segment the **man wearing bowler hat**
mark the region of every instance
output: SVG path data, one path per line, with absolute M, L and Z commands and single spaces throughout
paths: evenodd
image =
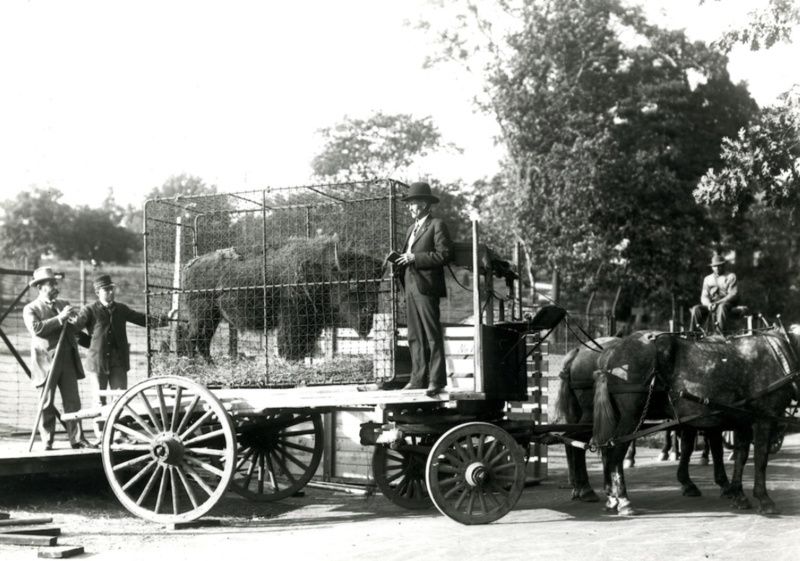
M 410 185 L 408 193 L 401 199 L 407 203 L 414 222 L 408 229 L 402 253 L 395 262 L 399 267 L 400 277 L 405 293 L 408 329 L 408 340 L 412 366 L 410 381 L 403 389 L 426 389 L 426 395 L 435 396 L 446 386 L 446 371 L 443 330 L 440 321 L 439 299 L 447 295 L 444 274 L 444 265 L 451 259 L 452 243 L 447 226 L 441 219 L 430 215 L 431 206 L 440 200 L 432 194 L 430 185 L 422 181 Z
M 77 346 L 78 330 L 70 324 L 76 313 L 74 308 L 65 300 L 59 298 L 58 280 L 51 267 L 40 267 L 34 271 L 29 285 L 38 289 L 38 297 L 23 308 L 23 320 L 32 338 L 31 353 L 31 378 L 36 388 L 43 388 L 42 412 L 39 427 L 40 435 L 47 451 L 53 449 L 55 423 L 58 413 L 54 403 L 56 386 L 60 392 L 64 409 L 68 413 L 80 410 L 81 405 L 77 381 L 85 377 Z M 71 445 L 74 449 L 92 447 L 84 438 L 81 421 L 65 421 L 65 427 Z M 54 356 L 64 329 L 59 357 Z
M 737 305 L 739 297 L 736 275 L 732 272 L 726 274 L 725 269 L 727 262 L 719 253 L 714 252 L 710 265 L 713 272 L 704 278 L 701 293 L 701 304 L 694 306 L 691 311 L 691 326 L 698 326 L 703 324 L 710 313 L 713 314 L 720 331 L 726 331 L 727 323 L 732 308 Z
M 80 328 L 86 328 L 91 336 L 91 341 L 87 358 L 87 369 L 95 381 L 94 388 L 96 405 L 105 404 L 105 399 L 99 396 L 98 390 L 113 389 L 127 389 L 127 374 L 130 369 L 130 352 L 126 326 L 128 322 L 144 327 L 149 319 L 142 313 L 134 310 L 122 303 L 114 301 L 116 287 L 109 274 L 99 274 L 94 281 L 94 289 L 98 300 L 83 307 L 75 321 L 75 325 Z M 152 327 L 163 327 L 178 311 L 170 310 L 169 314 L 149 318 Z

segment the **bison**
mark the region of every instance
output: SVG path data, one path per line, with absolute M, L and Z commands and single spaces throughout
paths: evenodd
M 383 262 L 366 255 L 350 251 L 339 251 L 336 237 L 292 238 L 281 247 L 253 255 L 233 248 L 222 249 L 196 257 L 187 263 L 183 270 L 183 290 L 188 323 L 179 348 L 190 354 L 198 353 L 210 361 L 211 339 L 223 318 L 238 330 L 264 331 L 275 330 L 279 355 L 292 361 L 311 355 L 322 330 L 327 327 L 351 327 L 364 339 L 372 329 L 374 315 L 378 310 L 380 282 L 383 272 Z

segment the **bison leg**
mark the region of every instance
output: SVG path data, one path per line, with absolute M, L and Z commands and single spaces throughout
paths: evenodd
M 188 333 L 190 352 L 192 354 L 196 351 L 208 361 L 211 359 L 210 353 L 211 341 L 221 319 L 221 315 L 218 307 L 212 299 L 193 301 L 189 308 L 189 328 Z
M 287 306 L 280 311 L 277 333 L 277 343 L 280 356 L 290 360 L 299 360 L 312 355 L 317 340 L 322 331 L 322 327 L 314 316 L 313 311 L 309 312 L 302 303 L 297 307 Z

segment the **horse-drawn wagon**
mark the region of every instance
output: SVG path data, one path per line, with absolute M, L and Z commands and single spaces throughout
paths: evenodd
M 361 425 L 360 443 L 375 446 L 371 470 L 377 486 L 393 503 L 409 509 L 434 505 L 444 514 L 464 524 L 489 523 L 505 515 L 517 502 L 526 481 L 526 451 L 530 442 L 560 442 L 585 452 L 592 430 L 596 441 L 601 423 L 590 415 L 559 426 L 511 420 L 506 413 L 508 401 L 527 401 L 532 352 L 566 313 L 555 305 L 542 308 L 533 318 L 522 319 L 513 270 L 479 243 L 477 224 L 473 224 L 472 243 L 461 246 L 455 261 L 473 272 L 468 313 L 472 321 L 457 328 L 470 334 L 467 340 L 449 342 L 447 392 L 431 398 L 421 390 L 387 389 L 402 386 L 410 367 L 401 290 L 379 257 L 400 248 L 408 221 L 396 207 L 405 185 L 387 180 L 148 201 L 144 212 L 146 305 L 150 317 L 177 307 L 180 315 L 171 329 L 148 329 L 148 378 L 124 392 L 100 412 L 81 412 L 104 417 L 101 457 L 109 483 L 122 504 L 135 515 L 162 523 L 186 522 L 206 514 L 229 489 L 254 500 L 271 501 L 290 496 L 302 489 L 317 472 L 324 446 L 322 414 L 353 406 L 371 406 L 377 418 Z M 639 339 L 608 350 L 600 357 L 604 396 L 609 386 L 623 387 L 634 416 L 599 440 L 605 456 L 622 459 L 617 452 L 640 433 L 679 425 L 688 415 L 654 425 L 643 423 L 655 385 L 656 346 Z M 797 376 L 797 358 L 786 352 L 778 377 L 769 378 L 768 393 L 774 394 L 776 407 L 786 401 L 788 388 Z M 495 276 L 504 277 L 513 309 L 508 317 L 501 303 L 494 322 Z M 752 399 L 736 394 L 735 406 L 778 423 L 774 415 L 749 407 L 766 396 L 754 391 Z M 606 493 L 625 494 L 621 466 L 606 474 Z M 727 410 L 716 401 L 693 418 L 718 418 Z M 643 358 L 620 355 L 616 349 L 644 345 Z M 666 334 L 678 349 L 693 339 L 685 334 Z M 595 394 L 592 368 L 584 389 Z M 756 449 L 764 468 L 762 438 Z M 685 403 L 697 396 L 684 392 Z
M 453 326 L 462 339 L 448 342 L 448 388 L 437 397 L 427 397 L 424 391 L 399 389 L 411 370 L 401 289 L 380 258 L 401 246 L 409 220 L 397 207 L 405 185 L 387 180 L 147 201 L 144 214 L 146 306 L 149 317 L 177 307 L 180 313 L 170 329 L 148 329 L 148 378 L 120 394 L 103 409 L 81 412 L 78 416 L 100 415 L 104 423 L 101 453 L 109 485 L 123 505 L 137 516 L 163 523 L 187 522 L 206 514 L 229 489 L 261 502 L 281 499 L 300 491 L 316 473 L 323 450 L 322 414 L 342 408 L 367 405 L 376 411 L 376 419 L 361 426 L 361 444 L 374 445 L 373 474 L 378 487 L 395 503 L 410 508 L 434 504 L 446 515 L 467 524 L 495 521 L 511 509 L 521 493 L 526 476 L 525 449 L 531 431 L 505 417 L 506 401 L 527 401 L 530 355 L 542 333 L 564 317 L 561 308 L 551 307 L 532 320 L 522 320 L 511 267 L 478 242 L 475 223 L 472 244 L 459 244 L 455 263 L 472 271 L 472 288 L 462 293 L 469 306 L 460 318 L 446 304 L 445 321 L 473 317 L 472 324 Z M 502 276 L 509 293 L 498 299 L 493 283 Z M 451 275 L 459 285 L 470 275 Z M 514 303 L 507 313 L 503 299 Z

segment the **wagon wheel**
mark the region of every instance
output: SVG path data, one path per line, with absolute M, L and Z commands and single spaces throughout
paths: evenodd
M 499 519 L 511 510 L 520 497 L 525 481 L 525 465 L 523 452 L 520 446 L 508 432 L 492 424 L 480 422 L 471 422 L 454 427 L 440 437 L 429 454 L 426 469 L 426 482 L 434 505 L 445 515 L 463 524 L 485 524 Z
M 262 502 L 276 501 L 292 495 L 304 487 L 317 471 L 323 453 L 323 434 L 322 417 L 319 413 L 297 412 L 282 412 L 258 416 L 237 418 L 237 437 L 239 445 L 231 490 L 251 500 Z
M 236 451 L 236 438 L 233 423 L 218 399 L 201 385 L 183 378 L 170 376 L 149 379 L 135 385 L 122 395 L 112 407 L 105 425 L 101 450 L 104 471 L 114 493 L 125 508 L 139 517 L 161 523 L 185 522 L 197 519 L 209 511 L 225 492 L 231 479 Z
M 372 461 L 373 473 L 376 484 L 385 497 L 395 504 L 401 507 L 414 510 L 430 508 L 432 504 L 425 482 L 425 471 L 427 458 L 431 447 L 429 443 L 425 443 L 426 438 L 418 435 L 404 435 L 404 439 L 395 450 L 381 444 L 375 447 Z

